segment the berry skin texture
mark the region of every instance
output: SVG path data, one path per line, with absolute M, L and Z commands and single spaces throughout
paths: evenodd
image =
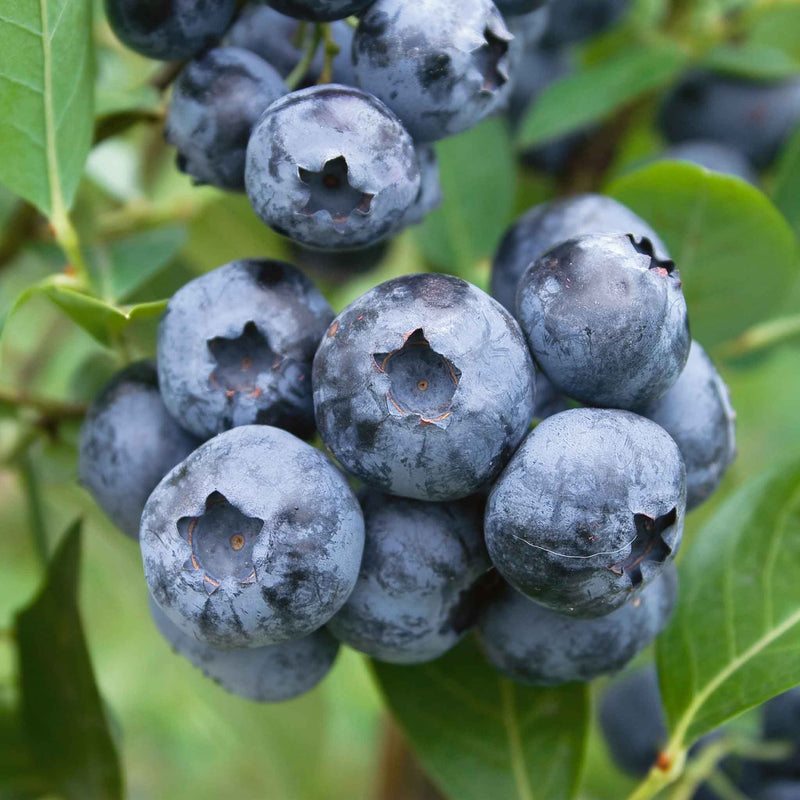
M 623 205 L 609 197 L 595 194 L 583 194 L 562 200 L 537 205 L 521 216 L 506 232 L 493 261 L 490 288 L 491 294 L 511 312 L 516 314 L 516 296 L 520 281 L 529 266 L 548 250 L 563 242 L 589 234 L 609 233 L 628 233 L 650 239 L 659 257 L 668 258 L 667 250 L 653 229 L 643 220 Z
M 196 182 L 234 191 L 244 191 L 244 174 L 247 143 L 253 127 L 265 109 L 286 92 L 286 86 L 273 68 L 255 54 L 239 48 L 226 47 L 214 49 L 188 64 L 179 75 L 173 93 L 165 129 L 166 140 L 178 149 L 177 163 L 180 169 L 191 176 Z
M 744 155 L 737 150 L 727 145 L 712 141 L 696 140 L 675 145 L 664 152 L 661 158 L 672 160 L 686 161 L 703 167 L 711 171 L 740 178 L 754 185 L 758 184 L 758 176 L 752 165 Z
M 131 0 L 104 0 L 108 21 L 112 29 L 121 42 L 131 49 L 149 58 L 163 60 L 181 60 L 189 58 L 210 46 L 223 35 L 233 16 L 236 4 L 234 0 Z
M 301 21 L 283 14 L 266 5 L 252 4 L 246 6 L 237 20 L 231 27 L 226 37 L 226 44 L 251 51 L 273 66 L 283 78 L 287 77 L 298 64 L 303 56 L 303 47 L 297 47 L 297 38 Z M 354 86 L 355 80 L 352 63 L 352 43 L 354 31 L 345 21 L 338 21 L 331 24 L 331 32 L 340 52 L 333 58 L 332 69 L 333 82 Z M 315 85 L 323 69 L 324 52 L 319 48 L 305 77 L 306 85 Z
M 414 0 L 377 0 L 362 17 L 353 42 L 353 59 L 358 86 L 382 99 L 396 114 L 417 141 L 435 141 L 467 130 L 498 108 L 503 98 L 502 89 L 509 81 L 509 44 L 513 39 L 495 5 L 489 0 Z
M 599 721 L 607 746 L 614 761 L 625 772 L 635 777 L 644 777 L 655 763 L 661 749 L 667 741 L 667 730 L 658 681 L 656 667 L 650 666 L 624 677 L 613 685 L 603 694 L 599 711 Z
M 274 703 L 286 701 L 305 694 L 319 684 L 331 669 L 338 653 L 339 643 L 323 628 L 299 639 L 263 647 L 228 650 L 214 648 L 200 642 L 176 626 L 151 599 L 149 603 L 152 618 L 159 632 L 177 654 L 181 655 L 229 693 L 257 702 Z
M 576 619 L 555 613 L 534 602 L 507 586 L 503 594 L 488 606 L 479 623 L 478 640 L 489 663 L 499 671 L 514 681 L 537 686 L 555 686 L 572 682 L 587 682 L 599 676 L 618 671 L 649 645 L 666 625 L 674 607 L 677 591 L 677 575 L 672 567 L 645 589 L 638 598 L 607 615 L 592 619 Z
M 369 491 L 362 499 L 366 530 L 364 558 L 356 587 L 343 607 L 328 625 L 328 629 L 342 642 L 381 661 L 404 664 L 421 663 L 435 659 L 454 646 L 475 623 L 490 564 L 482 533 L 482 504 L 477 498 L 442 504 L 398 498 Z
M 587 235 L 553 247 L 532 264 L 521 280 L 517 297 L 517 316 L 537 364 L 561 393 L 589 405 L 633 409 L 659 398 L 676 382 L 687 360 L 691 343 L 687 309 L 677 269 L 672 261 L 656 258 L 649 239 L 637 240 L 628 234 Z
M 677 143 L 698 139 L 710 139 L 732 147 L 747 157 L 756 168 L 761 169 L 770 165 L 784 142 L 800 120 L 800 79 L 776 82 L 748 81 L 707 73 L 695 73 L 687 78 L 670 93 L 662 106 L 659 117 L 660 127 L 669 141 Z
M 159 393 L 157 373 L 154 362 L 145 361 L 133 364 L 115 376 L 92 403 L 81 429 L 78 468 L 80 481 L 115 525 L 134 540 L 138 538 L 141 515 L 149 495 L 166 473 L 190 454 L 201 443 L 179 426 L 169 414 Z
M 269 107 L 254 130 L 247 150 L 246 187 L 253 208 L 265 223 L 283 235 L 311 247 L 344 249 L 368 246 L 397 230 L 419 193 L 420 171 L 413 141 L 393 114 L 378 100 L 358 90 L 333 84 L 292 92 Z
M 595 617 L 610 613 L 663 572 L 681 543 L 685 513 L 685 469 L 676 444 L 666 432 L 651 421 L 629 412 L 597 409 L 574 409 L 557 414 L 541 422 L 522 444 L 490 492 L 485 519 L 485 535 L 491 560 L 505 579 L 525 595 L 559 613 L 580 617 Z
M 651 419 L 667 431 L 677 443 L 686 466 L 687 474 L 687 511 L 697 507 L 715 491 L 736 455 L 735 426 L 735 412 L 732 408 L 728 389 L 708 356 L 700 345 L 693 340 L 688 361 L 676 383 L 660 398 L 638 412 Z
M 417 197 L 406 213 L 403 219 L 403 225 L 408 226 L 421 224 L 429 214 L 441 205 L 443 201 L 443 193 L 440 181 L 440 173 L 438 159 L 434 146 L 427 144 L 420 144 L 417 148 L 417 154 L 420 170 L 420 185 Z
M 257 423 L 282 427 L 303 438 L 313 434 L 314 426 L 311 387 L 311 363 L 318 343 L 334 315 L 325 298 L 301 272 L 286 263 L 267 260 L 243 260 L 230 263 L 189 282 L 172 297 L 159 327 L 158 346 L 159 377 L 165 402 L 171 413 L 189 430 L 205 439 L 233 427 Z
M 503 16 L 514 16 L 528 14 L 538 9 L 544 5 L 547 0 L 497 0 L 496 5 Z
M 266 0 L 269 5 L 281 13 L 304 21 L 321 22 L 327 22 L 335 20 L 340 20 L 352 15 L 362 13 L 374 0 Z
M 340 609 L 356 584 L 364 545 L 364 522 L 358 503 L 341 474 L 323 454 L 282 430 L 266 426 L 245 426 L 219 435 L 203 445 L 164 478 L 149 499 L 142 518 L 140 538 L 147 584 L 155 602 L 174 624 L 200 641 L 218 648 L 259 647 L 300 638 L 320 628 Z
M 313 376 L 315 413 L 320 434 L 336 459 L 370 486 L 392 494 L 424 500 L 446 501 L 467 497 L 495 478 L 528 430 L 534 407 L 534 368 L 517 323 L 494 301 L 473 285 L 452 276 L 421 274 L 394 279 L 376 287 L 347 307 L 330 326 L 314 359 Z

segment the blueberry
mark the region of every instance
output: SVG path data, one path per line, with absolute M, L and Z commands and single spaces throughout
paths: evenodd
M 757 800 L 800 800 L 800 780 L 792 781 L 787 780 L 768 783 L 757 796 Z
M 509 81 L 509 44 L 512 38 L 492 0 L 414 0 L 377 0 L 364 15 L 357 29 L 353 45 L 353 57 L 357 82 L 362 88 L 383 100 L 400 118 L 413 137 L 420 141 L 434 141 L 467 130 L 496 109 L 502 100 L 501 90 Z
M 329 672 L 338 654 L 339 644 L 324 628 L 299 639 L 261 647 L 238 649 L 218 649 L 202 643 L 176 626 L 150 598 L 149 606 L 156 627 L 175 652 L 182 656 L 228 692 L 257 702 L 276 703 L 295 698 L 313 689 Z
M 752 184 L 758 184 L 758 176 L 749 160 L 739 151 L 728 145 L 716 142 L 703 140 L 693 140 L 674 145 L 663 153 L 661 158 L 672 160 L 687 161 L 703 167 L 714 172 L 738 177 Z
M 246 149 L 252 129 L 264 110 L 287 91 L 279 75 L 270 65 L 248 50 L 232 47 L 215 48 L 189 64 L 181 71 L 175 85 L 165 128 L 166 140 L 178 148 L 178 167 L 200 183 L 243 192 Z
M 560 613 L 589 618 L 609 613 L 661 573 L 674 556 L 681 541 L 685 511 L 685 470 L 676 443 L 655 423 L 629 412 L 597 409 L 573 409 L 547 418 L 526 438 L 490 492 L 484 530 L 490 557 L 504 578 L 523 593 Z
M 474 624 L 484 595 L 493 583 L 482 533 L 482 502 L 475 498 L 441 504 L 393 497 L 375 492 L 366 492 L 362 500 L 365 523 L 365 550 L 359 579 L 349 599 L 328 625 L 329 630 L 342 642 L 379 660 L 397 663 L 421 663 L 437 658 L 453 647 Z
M 569 405 L 566 397 L 558 392 L 546 376 L 542 372 L 537 372 L 535 380 L 536 392 L 536 399 L 534 416 L 538 419 L 542 420 L 567 409 Z
M 334 314 L 324 297 L 304 275 L 289 264 L 267 260 L 244 260 L 229 263 L 190 282 L 177 292 L 170 301 L 159 328 L 158 347 L 159 375 L 164 401 L 172 414 L 189 430 L 204 438 L 233 427 L 255 423 L 279 426 L 305 438 L 313 434 L 314 426 L 310 374 L 314 352 Z
M 387 239 L 370 246 L 353 250 L 321 250 L 303 247 L 294 242 L 290 242 L 290 249 L 294 261 L 304 270 L 323 276 L 328 280 L 336 280 L 368 272 L 378 267 L 387 255 L 390 243 Z
M 433 211 L 443 203 L 443 194 L 440 179 L 440 173 L 437 155 L 433 146 L 429 144 L 419 144 L 417 148 L 417 154 L 420 170 L 420 184 L 418 193 L 416 198 L 404 216 L 403 221 L 404 226 L 416 225 L 422 223 L 429 213 Z
M 553 686 L 573 682 L 587 682 L 599 676 L 617 671 L 651 643 L 667 623 L 674 607 L 677 591 L 677 574 L 671 568 L 645 589 L 635 602 L 628 602 L 610 614 L 592 619 L 578 619 L 558 614 L 532 601 L 509 586 L 486 609 L 479 622 L 478 637 L 485 656 L 491 665 L 514 681 L 541 686 Z
M 474 286 L 453 276 L 419 274 L 391 280 L 369 291 L 343 311 L 331 325 L 315 357 L 313 375 L 315 409 L 319 431 L 327 446 L 345 467 L 373 487 L 397 495 L 426 500 L 453 500 L 472 494 L 496 476 L 527 432 L 534 407 L 534 375 L 532 363 L 517 323 L 502 307 Z
M 697 342 L 692 342 L 689 358 L 677 382 L 660 398 L 638 411 L 657 423 L 669 433 L 678 445 L 687 469 L 687 509 L 695 508 L 714 492 L 736 455 L 735 432 L 735 413 L 731 405 L 728 389 L 707 354 Z
M 682 293 L 680 277 L 673 261 L 658 259 L 649 239 L 637 239 L 629 234 L 595 234 L 570 240 L 549 250 L 531 265 L 521 280 L 517 296 L 519 320 L 537 364 L 559 391 L 586 404 L 631 409 L 655 400 L 676 382 L 687 360 L 691 343 L 686 303 Z
M 340 609 L 355 586 L 363 551 L 364 523 L 358 503 L 342 475 L 324 455 L 285 431 L 267 426 L 246 426 L 218 435 L 199 448 L 164 478 L 148 500 L 142 519 L 140 539 L 147 583 L 154 600 L 174 624 L 204 643 L 221 648 L 257 647 L 304 637 L 321 627 Z
M 301 21 L 278 12 L 269 6 L 258 4 L 249 4 L 231 27 L 226 38 L 227 44 L 252 51 L 273 66 L 284 79 L 297 67 L 304 54 L 305 41 L 299 41 Z M 331 32 L 334 40 L 340 49 L 332 63 L 332 82 L 354 86 L 355 80 L 352 63 L 352 43 L 354 31 L 344 20 L 331 23 Z M 309 85 L 315 84 L 321 75 L 324 59 L 323 49 L 319 48 L 309 68 L 305 78 Z M 308 36 L 312 33 L 308 29 L 304 35 Z
M 607 30 L 617 23 L 626 12 L 630 4 L 630 0 L 555 0 L 549 4 L 550 18 L 544 40 L 548 47 L 558 48 L 590 38 Z
M 659 754 L 667 739 L 667 731 L 656 669 L 651 666 L 624 677 L 610 687 L 602 697 L 599 713 L 599 720 L 605 740 L 613 760 L 623 770 L 635 777 L 644 777 L 655 763 Z
M 108 21 L 116 36 L 128 47 L 149 58 L 164 60 L 182 60 L 190 57 L 210 46 L 223 34 L 233 18 L 237 0 L 104 0 Z
M 181 428 L 169 414 L 160 396 L 155 363 L 147 361 L 133 364 L 115 376 L 92 403 L 81 429 L 78 466 L 80 481 L 116 526 L 134 539 L 138 538 L 141 515 L 149 495 L 166 473 L 190 454 L 201 443 Z
M 345 249 L 372 244 L 396 230 L 419 194 L 420 170 L 413 141 L 393 114 L 378 100 L 356 89 L 338 85 L 326 85 L 294 92 L 279 100 L 268 109 L 255 128 L 248 147 L 246 175 L 247 192 L 254 209 L 261 219 L 280 233 L 308 246 Z
M 509 16 L 526 15 L 542 7 L 549 0 L 496 0 L 496 5 L 499 11 L 505 16 Z
M 694 73 L 688 77 L 669 94 L 661 108 L 659 119 L 661 127 L 668 140 L 675 143 L 701 139 L 710 139 L 732 147 L 748 158 L 759 169 L 766 167 L 773 161 L 783 143 L 800 121 L 800 79 L 773 82 L 753 81 L 707 73 Z
M 268 4 L 283 14 L 306 21 L 324 22 L 343 19 L 349 16 L 362 13 L 374 0 L 265 0 Z
M 629 233 L 639 237 L 646 237 L 652 242 L 659 257 L 668 258 L 666 248 L 650 226 L 626 207 L 611 198 L 594 194 L 582 194 L 562 200 L 537 205 L 521 216 L 506 232 L 493 261 L 491 280 L 491 294 L 514 314 L 516 310 L 516 296 L 520 281 L 528 267 L 546 251 L 567 240 L 594 233 Z

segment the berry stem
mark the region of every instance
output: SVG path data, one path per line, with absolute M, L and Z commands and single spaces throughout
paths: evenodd
M 754 326 L 737 338 L 720 347 L 720 355 L 726 359 L 735 359 L 765 350 L 800 336 L 800 314 L 771 320 Z
M 38 412 L 49 421 L 58 421 L 74 419 L 80 419 L 85 415 L 87 408 L 85 404 L 81 403 L 66 402 L 37 397 L 0 386 L 0 404 L 26 408 L 31 409 Z
M 332 28 L 329 23 L 321 24 L 322 32 L 322 37 L 324 44 L 324 62 L 318 83 L 319 85 L 332 82 L 333 60 L 340 52 L 340 47 L 335 41 L 332 34 Z
M 322 40 L 323 34 L 322 30 L 323 25 L 319 24 L 315 24 L 309 37 L 307 30 L 305 34 L 305 49 L 302 58 L 286 79 L 285 82 L 290 91 L 294 91 L 300 85 L 307 74 Z

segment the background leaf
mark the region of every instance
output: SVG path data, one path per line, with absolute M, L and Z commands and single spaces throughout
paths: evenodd
M 440 659 L 421 666 L 399 666 L 375 663 L 373 667 L 391 708 L 410 739 L 422 763 L 449 796 L 457 800 L 485 800 L 492 797 L 507 800 L 566 800 L 574 795 L 579 780 L 587 733 L 589 708 L 587 687 L 576 684 L 557 689 L 537 689 L 520 686 L 498 675 L 485 661 L 471 638 Z
M 512 216 L 516 186 L 516 173 L 509 135 L 501 120 L 491 119 L 466 133 L 439 143 L 437 149 L 440 165 L 442 189 L 447 201 L 428 217 L 416 233 L 425 257 L 446 272 L 457 273 L 471 282 L 485 283 L 488 276 L 481 276 L 476 273 L 476 263 L 490 256 Z
M 664 42 L 632 45 L 615 52 L 606 59 L 555 83 L 543 92 L 534 104 L 520 131 L 519 142 L 523 147 L 549 141 L 598 121 L 647 92 L 663 87 L 678 75 L 687 63 L 687 56 L 673 44 Z
M 688 304 L 693 335 L 705 346 L 712 347 L 736 336 L 755 323 L 779 314 L 799 276 L 797 241 L 783 217 L 763 194 L 742 180 L 713 173 L 687 163 L 660 162 L 615 180 L 608 192 L 647 220 L 665 241 L 680 271 Z
M 784 147 L 780 155 L 776 171 L 772 197 L 776 205 L 795 231 L 796 236 L 800 237 L 800 129 Z
M 81 525 L 78 521 L 68 531 L 51 561 L 45 586 L 31 605 L 17 616 L 16 630 L 19 652 L 22 720 L 36 761 L 42 771 L 66 800 L 114 800 L 122 796 L 121 772 L 87 651 L 77 605 L 77 596 Z
M 680 563 L 680 591 L 677 609 L 671 624 L 658 639 L 658 661 L 662 693 L 671 731 L 681 745 L 689 744 L 729 719 L 800 682 L 800 537 L 800 462 L 777 467 L 748 482 L 727 501 L 697 535 Z
M 93 129 L 93 47 L 91 39 L 91 19 L 92 3 L 88 0 L 4 0 L 0 20 L 0 182 L 35 205 L 49 217 L 59 217 L 71 205 L 91 142 Z
M 800 63 L 789 53 L 776 47 L 755 42 L 747 42 L 741 45 L 721 45 L 715 48 L 706 56 L 705 66 L 713 70 L 729 73 L 735 76 L 756 79 L 781 79 L 795 75 L 800 69 Z

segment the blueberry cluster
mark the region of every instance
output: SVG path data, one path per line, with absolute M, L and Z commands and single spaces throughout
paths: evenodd
M 779 746 L 774 753 L 767 753 L 765 758 L 756 760 L 742 752 L 746 747 L 737 748 L 714 765 L 708 778 L 692 793 L 691 800 L 723 800 L 734 797 L 747 797 L 756 800 L 797 800 L 800 796 L 800 690 L 794 689 L 772 699 L 759 710 L 759 720 L 755 731 L 759 741 Z M 620 769 L 634 777 L 643 778 L 656 762 L 667 740 L 667 727 L 655 668 L 650 667 L 632 672 L 610 686 L 603 695 L 599 710 L 600 724 L 609 753 Z M 689 752 L 689 759 L 698 758 L 703 750 L 731 732 L 721 729 L 701 738 Z
M 155 623 L 175 649 L 231 691 L 265 702 L 290 698 L 316 685 L 332 665 L 340 642 L 380 660 L 408 665 L 438 658 L 474 629 L 488 662 L 512 679 L 540 686 L 587 680 L 620 669 L 653 640 L 670 616 L 678 592 L 673 560 L 680 546 L 685 514 L 715 491 L 734 456 L 734 416 L 725 386 L 701 346 L 691 341 L 679 272 L 654 232 L 628 209 L 602 196 L 582 195 L 531 209 L 508 231 L 495 258 L 491 296 L 462 279 L 442 274 L 416 274 L 385 281 L 336 314 L 308 277 L 287 263 L 265 260 L 234 261 L 187 283 L 170 301 L 159 327 L 157 362 L 129 366 L 96 400 L 82 428 L 80 478 L 112 520 L 139 540 Z M 311 445 L 318 435 L 329 454 Z
M 177 166 L 197 182 L 232 191 L 246 191 L 255 212 L 268 226 L 303 247 L 331 252 L 371 248 L 422 220 L 442 201 L 436 153 L 431 143 L 464 131 L 507 107 L 523 43 L 540 33 L 548 9 L 538 0 L 414 0 L 275 0 L 238 4 L 233 0 L 105 0 L 109 22 L 121 41 L 147 57 L 174 60 L 191 59 L 180 70 L 173 91 L 165 131 L 167 140 L 177 148 Z

